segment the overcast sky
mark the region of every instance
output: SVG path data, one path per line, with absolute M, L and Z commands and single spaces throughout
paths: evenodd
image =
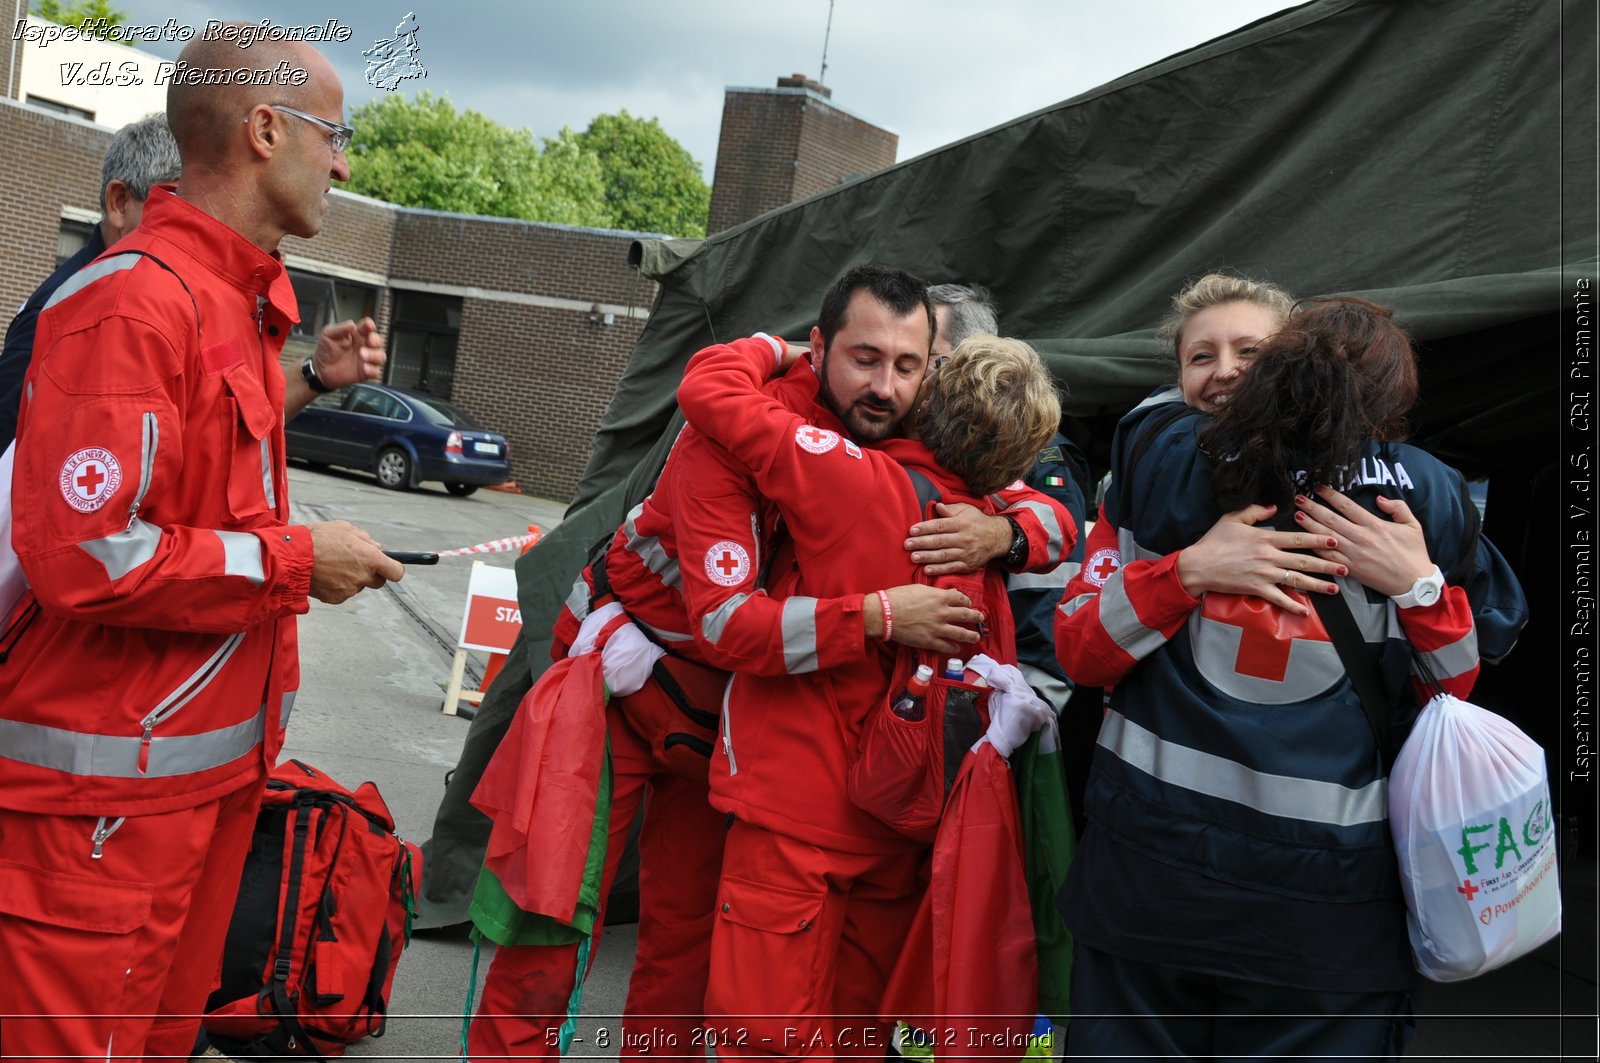
M 170 17 L 199 28 L 209 19 L 319 26 L 332 16 L 352 31 L 350 41 L 322 46 L 343 75 L 348 108 L 384 93 L 365 84 L 362 50 L 389 36 L 407 12 L 415 12 L 425 79 L 404 82 L 398 91 L 408 96 L 426 90 L 543 137 L 566 126 L 582 130 L 594 116 L 625 108 L 635 115 L 654 117 L 695 156 L 711 181 L 724 92 L 728 86 L 774 87 L 777 77 L 797 72 L 818 78 L 829 17 L 829 0 L 525 0 L 519 4 L 502 0 L 369 0 L 344 4 L 280 0 L 269 5 L 232 0 L 113 0 L 134 25 L 158 24 Z M 825 80 L 838 106 L 898 134 L 900 161 L 1052 104 L 1289 6 L 1281 0 L 992 0 L 834 0 Z M 174 58 L 181 43 L 142 44 L 147 51 Z

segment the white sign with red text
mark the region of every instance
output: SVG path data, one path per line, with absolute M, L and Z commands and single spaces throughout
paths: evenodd
M 496 653 L 509 653 L 515 642 L 522 623 L 517 597 L 517 582 L 514 569 L 491 566 L 475 560 L 471 571 L 467 602 L 458 643 L 459 648 Z

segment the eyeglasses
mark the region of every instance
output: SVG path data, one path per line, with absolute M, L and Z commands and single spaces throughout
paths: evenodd
M 321 127 L 331 134 L 332 149 L 336 152 L 344 152 L 353 137 L 354 129 L 347 125 L 337 124 L 285 105 L 270 105 L 272 109 L 290 114 Z

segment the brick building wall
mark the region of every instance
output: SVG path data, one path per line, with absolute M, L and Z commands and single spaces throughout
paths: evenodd
M 828 189 L 849 178 L 874 172 L 895 163 L 899 136 L 852 115 L 830 101 L 831 90 L 800 74 L 779 78 L 776 88 L 728 88 L 726 92 L 707 232 L 721 232 L 765 212 Z
M 726 91 L 707 228 L 708 233 L 718 233 L 794 200 L 794 164 L 799 152 L 803 93 L 732 89 Z
M 65 208 L 75 218 L 87 212 L 99 218 L 99 163 L 112 133 L 86 122 L 34 110 L 9 99 L 0 99 L 0 153 L 13 177 L 6 195 L 0 197 L 0 306 L 5 310 L 0 315 L 8 323 L 11 314 L 55 267 L 58 235 Z
M 655 297 L 656 285 L 627 266 L 627 249 L 640 234 L 413 210 L 399 210 L 390 272 L 391 288 L 459 296 L 462 300 L 462 318 L 451 397 L 511 440 L 513 475 L 522 490 L 561 501 L 571 497 L 586 465 L 594 436 Z

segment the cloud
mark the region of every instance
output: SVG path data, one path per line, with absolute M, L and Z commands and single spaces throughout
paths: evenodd
M 655 118 L 698 159 L 708 180 L 712 177 L 724 92 L 727 86 L 772 87 L 778 77 L 797 72 L 819 76 L 829 15 L 828 0 L 798 0 L 760 5 L 734 0 L 684 0 L 675 4 L 634 0 L 588 0 L 580 4 L 405 0 L 339 5 L 335 16 L 321 0 L 283 0 L 268 7 L 235 0 L 120 0 L 130 23 L 153 24 L 169 18 L 197 27 L 212 19 L 318 26 L 332 16 L 353 32 L 350 41 L 323 48 L 344 78 L 349 107 L 382 94 L 365 83 L 362 50 L 390 34 L 409 10 L 416 15 L 426 80 L 404 82 L 401 92 L 447 94 L 458 107 L 476 109 L 505 124 L 552 137 L 564 126 L 583 129 L 595 115 L 623 110 Z M 1147 0 L 1118 4 L 1065 3 L 1048 0 L 978 6 L 956 0 L 837 0 L 828 41 L 826 81 L 840 107 L 899 134 L 902 160 L 1052 104 L 1287 6 L 1279 0 Z M 146 49 L 171 58 L 182 45 L 161 42 Z

